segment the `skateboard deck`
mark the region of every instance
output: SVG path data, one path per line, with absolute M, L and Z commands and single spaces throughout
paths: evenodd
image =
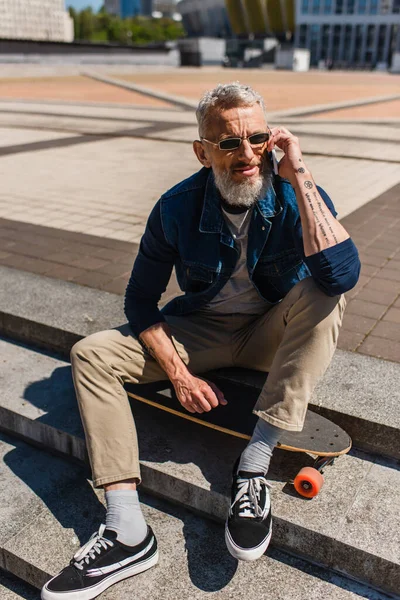
M 222 392 L 229 403 L 225 406 L 219 406 L 209 412 L 201 413 L 190 413 L 183 408 L 176 397 L 172 384 L 168 381 L 164 381 L 148 384 L 137 385 L 127 384 L 125 387 L 129 396 L 144 403 L 177 416 L 224 433 L 245 439 L 250 439 L 258 417 L 251 412 L 259 395 L 259 390 L 253 387 L 224 379 L 212 378 Z M 351 447 L 351 439 L 347 433 L 329 420 L 308 409 L 302 432 L 284 432 L 277 447 L 289 451 L 310 453 L 319 457 L 335 457 L 348 452 Z

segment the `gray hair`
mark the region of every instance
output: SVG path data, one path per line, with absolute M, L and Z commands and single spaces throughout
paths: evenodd
M 266 118 L 266 108 L 262 96 L 249 86 L 241 84 L 238 81 L 227 84 L 219 84 L 213 89 L 205 93 L 200 101 L 196 111 L 196 117 L 198 122 L 199 134 L 202 137 L 206 132 L 214 112 L 220 110 L 224 110 L 236 107 L 249 107 L 259 103 L 263 111 Z

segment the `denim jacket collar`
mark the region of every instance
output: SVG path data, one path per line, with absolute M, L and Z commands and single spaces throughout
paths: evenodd
M 214 176 L 211 169 L 207 180 L 204 198 L 204 202 L 199 229 L 203 233 L 221 233 L 224 225 L 224 221 L 220 205 L 220 194 L 215 184 Z M 265 219 L 276 216 L 282 211 L 282 207 L 277 198 L 273 185 L 270 185 L 264 198 L 258 201 L 256 205 L 262 217 Z

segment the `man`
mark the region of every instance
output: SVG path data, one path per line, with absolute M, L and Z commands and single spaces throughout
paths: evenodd
M 270 373 L 253 412 L 260 417 L 251 440 L 233 469 L 232 504 L 224 530 L 228 551 L 238 559 L 255 560 L 265 552 L 271 538 L 271 516 L 269 487 L 266 476 L 273 450 L 283 430 L 301 431 L 312 391 L 328 366 L 334 354 L 345 303 L 342 294 L 356 285 L 360 268 L 357 251 L 347 232 L 335 218 L 334 207 L 325 192 L 317 187 L 303 159 L 298 139 L 283 127 L 268 127 L 262 98 L 253 89 L 236 83 L 218 86 L 203 96 L 197 111 L 200 139 L 194 142 L 194 152 L 204 168 L 163 195 L 150 215 L 126 292 L 125 309 L 129 324 L 115 330 L 94 334 L 74 346 L 72 353 L 73 374 L 93 473 L 94 486 L 105 488 L 107 507 L 106 523 L 75 556 L 70 565 L 43 588 L 42 597 L 47 600 L 93 598 L 113 583 L 152 567 L 158 560 L 156 538 L 142 516 L 136 490 L 140 480 L 136 431 L 123 383 L 142 383 L 169 378 L 183 407 L 193 414 L 208 411 L 227 402 L 218 388 L 197 375 L 210 369 L 230 366 L 249 367 Z M 157 305 L 174 268 L 184 295 L 174 299 L 160 312 Z M 279 176 L 274 174 L 270 155 L 275 146 L 285 153 L 279 164 Z

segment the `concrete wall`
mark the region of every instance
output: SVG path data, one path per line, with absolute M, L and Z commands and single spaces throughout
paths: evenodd
M 175 44 L 161 44 L 150 47 L 135 47 L 112 44 L 68 43 L 15 40 L 0 40 L 0 62 L 5 63 L 21 62 L 36 63 L 61 63 L 84 64 L 119 64 L 179 66 L 179 55 Z

